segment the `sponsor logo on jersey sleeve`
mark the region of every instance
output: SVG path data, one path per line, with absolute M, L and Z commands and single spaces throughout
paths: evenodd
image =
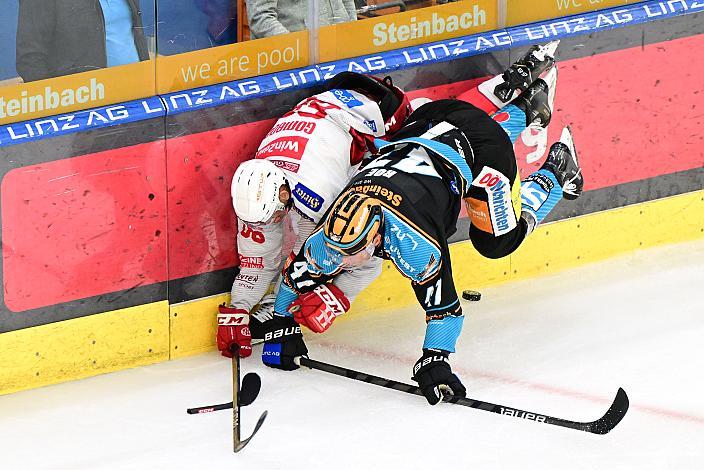
M 275 139 L 259 148 L 255 158 L 283 157 L 300 160 L 304 152 L 309 139 L 301 136 L 288 136 Z
M 318 212 L 322 207 L 324 202 L 324 198 L 319 195 L 309 188 L 301 183 L 299 183 L 293 188 L 293 193 L 294 197 L 304 205 L 313 211 Z
M 249 257 L 240 255 L 239 260 L 240 258 L 240 266 L 244 268 L 262 269 L 264 268 L 263 259 L 262 257 Z
M 494 235 L 499 236 L 509 232 L 518 225 L 511 199 L 511 190 L 510 183 L 507 177 L 500 172 L 485 165 L 479 175 L 473 180 L 472 185 L 483 188 L 487 191 L 489 213 Z
M 363 106 L 363 103 L 353 95 L 350 91 L 342 89 L 334 89 L 330 91 L 338 100 L 344 104 L 349 108 L 355 108 L 353 107 Z
M 482 231 L 493 234 L 493 227 L 492 227 L 488 204 L 484 201 L 474 198 L 467 198 L 468 205 L 467 203 L 468 214 L 473 225 Z

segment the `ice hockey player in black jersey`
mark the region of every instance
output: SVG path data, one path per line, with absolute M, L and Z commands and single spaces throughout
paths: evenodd
M 543 65 L 544 78 L 534 79 L 521 94 L 495 93 L 496 101 L 483 102 L 470 92 L 455 99 L 430 102 L 415 110 L 391 142 L 378 141 L 379 156 L 358 173 L 333 203 L 316 230 L 311 234 L 296 257 L 286 268 L 275 304 L 275 317 L 269 326 L 262 357 L 265 364 L 282 369 L 296 369 L 293 358 L 306 352 L 299 324 L 315 332 L 325 331 L 336 317 L 350 308 L 345 298 L 329 281 L 342 272 L 352 270 L 377 257 L 391 260 L 400 273 L 410 280 L 417 299 L 425 311 L 427 325 L 422 355 L 413 368 L 413 375 L 430 404 L 439 403 L 443 392 L 464 396 L 465 388 L 451 369 L 448 358 L 461 331 L 464 318 L 452 277 L 452 269 L 447 240 L 455 231 L 462 204 L 466 205 L 470 221 L 469 238 L 480 253 L 489 258 L 500 258 L 513 252 L 562 198 L 573 199 L 581 194 L 583 182 L 570 130 L 565 128 L 559 141 L 551 146 L 545 165 L 520 182 L 512 143 L 528 125 L 547 126 L 551 117 L 557 70 L 547 57 Z M 504 107 L 502 96 L 511 101 Z

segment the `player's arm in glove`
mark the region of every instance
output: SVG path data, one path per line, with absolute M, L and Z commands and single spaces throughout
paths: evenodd
M 333 284 L 323 284 L 316 287 L 313 291 L 302 294 L 288 307 L 288 312 L 293 314 L 295 321 L 299 324 L 305 326 L 314 332 L 321 333 L 328 329 L 336 317 L 348 311 L 350 307 L 350 302 L 343 292 L 339 288 Z
M 452 371 L 448 360 L 449 352 L 441 350 L 431 349 L 423 349 L 423 355 L 414 365 L 412 379 L 418 383 L 422 392 L 429 404 L 434 405 L 440 402 L 443 396 L 447 394 L 462 397 L 466 397 L 466 389 L 457 376 Z
M 237 354 L 243 358 L 250 356 L 252 352 L 251 341 L 251 334 L 249 328 L 249 323 L 250 317 L 247 311 L 239 308 L 228 307 L 220 304 L 218 316 L 217 345 L 223 356 L 231 358 L 233 354 Z
M 294 358 L 306 355 L 308 351 L 303 338 L 300 327 L 292 317 L 275 314 L 273 319 L 268 321 L 264 324 L 266 331 L 264 337 L 265 342 L 262 353 L 262 360 L 264 364 L 270 367 L 285 370 L 294 370 L 300 367 L 294 362 Z

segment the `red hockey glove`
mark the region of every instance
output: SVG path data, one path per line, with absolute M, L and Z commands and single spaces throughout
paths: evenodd
M 232 358 L 235 351 L 240 357 L 244 358 L 250 356 L 252 352 L 251 341 L 251 335 L 249 327 L 249 315 L 247 311 L 242 309 L 227 307 L 220 304 L 218 316 L 217 346 L 223 356 Z
M 324 284 L 317 287 L 312 291 L 301 295 L 290 305 L 288 309 L 289 313 L 293 314 L 296 322 L 308 328 L 312 331 L 317 333 L 321 333 L 328 329 L 336 317 L 348 311 L 350 307 L 350 303 L 346 296 L 339 288 L 332 284 Z

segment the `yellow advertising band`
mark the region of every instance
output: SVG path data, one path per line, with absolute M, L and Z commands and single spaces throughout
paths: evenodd
M 19 84 L 0 88 L 0 124 L 4 124 L 88 109 L 153 96 L 156 92 L 154 78 L 155 61 L 151 60 L 137 63 L 32 82 Z

